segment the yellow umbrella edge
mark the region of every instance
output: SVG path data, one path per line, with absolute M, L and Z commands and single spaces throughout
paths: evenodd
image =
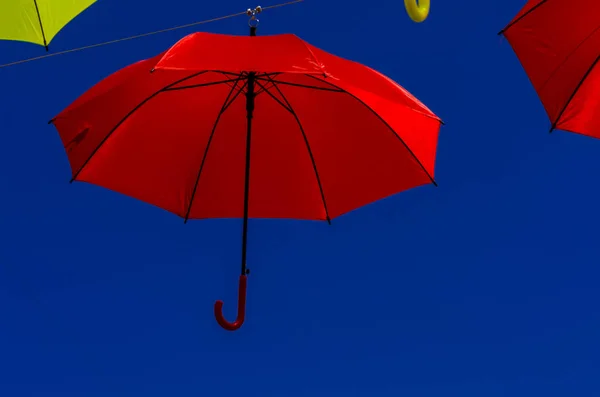
M 47 47 L 54 38 L 66 25 L 96 2 L 98 0 L 32 0 L 28 3 L 9 1 L 3 0 L 4 5 L 0 7 L 0 40 L 6 40 L 30 43 Z

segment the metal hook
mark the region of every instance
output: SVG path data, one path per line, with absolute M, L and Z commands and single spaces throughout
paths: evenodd
M 259 23 L 259 19 L 258 19 L 253 16 L 248 22 L 249 27 L 254 28 L 256 28 L 257 27 Z

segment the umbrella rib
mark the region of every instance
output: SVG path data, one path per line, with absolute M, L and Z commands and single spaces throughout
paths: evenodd
M 234 74 L 222 71 L 220 71 L 218 72 L 222 74 L 226 77 L 233 76 L 233 77 L 242 76 L 242 77 L 244 76 L 244 72 L 243 72 L 240 74 Z M 236 84 L 232 85 L 227 83 L 228 86 L 230 87 L 234 87 L 235 85 Z M 237 82 L 236 83 L 237 85 Z
M 528 15 L 530 14 L 538 8 L 549 1 L 550 0 L 542 0 L 541 2 L 534 6 L 533 7 L 511 23 L 510 23 L 504 28 L 499 32 L 498 31 L 497 35 L 501 35 L 505 33 L 508 29 L 514 25 L 519 22 Z
M 256 92 L 255 96 L 257 96 L 263 92 L 264 92 L 270 88 L 273 87 L 273 84 L 269 84 L 265 85 L 259 84 L 258 80 L 257 83 L 260 87 L 260 89 Z
M 584 44 L 600 30 L 600 26 L 598 26 L 570 52 L 558 66 L 554 69 L 550 75 L 544 82 L 539 89 L 540 93 L 546 86 L 554 77 L 558 71 L 562 68 L 581 47 Z
M 337 86 L 336 85 L 320 79 L 310 74 L 304 74 L 304 76 L 308 77 L 323 83 L 330 85 L 333 89 L 327 89 L 329 88 L 308 85 L 286 82 L 273 80 L 278 84 L 292 86 L 302 88 L 313 89 L 325 91 L 345 93 L 348 94 L 347 91 Z M 420 114 L 426 117 L 434 119 L 444 125 L 445 123 L 436 116 L 432 116 L 421 111 L 417 110 L 405 105 L 401 105 L 412 111 Z
M 247 80 L 231 99 L 232 95 L 236 89 L 238 83 L 242 78 L 241 73 L 229 92 L 215 121 L 204 152 L 196 179 L 186 214 L 184 219 L 184 223 L 187 223 L 194 201 L 194 200 L 205 163 L 216 129 L 222 116 L 232 103 L 236 100 L 247 84 Z
M 261 78 L 257 78 L 257 80 L 260 80 L 270 82 L 274 84 L 276 83 L 282 85 L 287 85 L 301 88 L 305 88 L 325 91 L 336 92 L 345 92 L 341 89 L 336 87 L 337 88 L 331 88 L 314 86 L 296 83 L 287 82 L 275 80 L 272 79 L 267 77 L 267 79 Z
M 318 78 L 311 75 L 305 75 L 327 84 L 328 84 L 339 89 L 353 98 L 360 103 L 381 121 L 393 134 L 402 144 L 405 148 L 418 164 L 428 177 L 433 185 L 437 187 L 438 185 L 437 183 L 414 153 L 406 143 L 400 136 L 379 114 L 363 101 L 355 95 L 339 87 L 332 83 L 324 81 Z M 423 115 L 427 117 L 429 116 Z
M 189 89 L 206 87 L 221 84 L 225 84 L 239 81 L 239 78 L 235 79 L 230 79 L 217 81 L 213 82 L 197 84 L 185 86 L 165 88 L 164 91 L 173 91 Z
M 557 128 L 557 124 L 559 123 L 561 118 L 568 107 L 582 86 L 589 75 L 596 66 L 600 60 L 600 54 L 592 64 L 590 68 L 586 72 L 578 84 L 561 110 L 556 119 L 552 124 L 550 131 L 551 132 Z
M 277 98 L 257 80 L 257 84 L 270 96 L 294 117 L 302 134 L 314 170 L 320 193 L 322 200 L 327 222 L 331 226 L 331 218 L 330 218 L 323 187 L 321 181 L 316 163 L 307 137 L 301 122 L 298 116 L 290 103 L 282 92 L 272 79 L 271 82 L 273 86 L 281 96 L 285 102 L 285 104 Z
M 265 87 L 264 85 L 257 81 L 256 83 L 261 87 L 261 91 L 259 92 L 264 92 L 266 93 L 280 105 L 286 110 L 291 113 L 293 113 L 293 111 L 291 108 L 278 98 L 273 95 L 274 94 L 269 91 L 268 87 Z M 275 87 L 274 83 L 272 86 Z
M 75 181 L 84 168 L 103 145 L 114 132 L 130 117 L 146 103 L 155 97 L 166 89 L 183 82 L 198 76 L 207 72 L 208 71 L 200 71 L 202 72 L 197 72 L 191 75 L 178 80 L 156 91 L 141 102 L 137 105 L 118 122 L 108 133 L 102 140 L 99 144 L 92 152 L 72 178 L 70 182 L 71 183 Z
M 269 88 L 273 87 L 272 81 L 270 80 L 266 80 L 265 77 L 268 78 L 282 74 L 281 72 L 272 72 L 274 73 L 269 73 L 257 74 L 255 78 L 256 82 L 260 76 L 261 77 L 263 82 L 264 81 L 270 83 L 269 85 L 261 85 L 262 88 L 257 91 L 255 95 L 255 97 L 259 95 L 261 93 L 265 91 L 265 89 L 269 89 Z
M 48 44 L 46 39 L 44 30 L 39 9 L 37 2 L 37 0 L 34 0 L 35 7 L 40 27 L 43 40 L 44 46 L 47 52 L 49 49 Z

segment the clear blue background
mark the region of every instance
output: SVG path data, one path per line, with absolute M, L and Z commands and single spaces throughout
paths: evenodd
M 334 220 L 333 226 L 316 222 L 259 220 L 250 222 L 248 318 L 241 331 L 226 333 L 214 321 L 211 304 L 220 297 L 231 319 L 236 300 L 241 220 L 194 221 L 186 225 L 174 215 L 95 186 L 68 183 L 71 171 L 56 131 L 45 123 L 99 79 L 134 61 L 157 54 L 193 29 L 178 31 L 0 69 L 0 186 L 0 395 L 8 397 L 69 396 L 245 396 L 273 397 L 590 396 L 600 395 L 598 253 L 600 141 L 559 131 L 548 135 L 549 121 L 508 43 L 496 34 L 526 1 L 453 2 L 434 0 L 430 18 L 421 25 L 409 21 L 401 1 L 309 1 L 263 13 L 259 34 L 291 32 L 328 51 L 370 65 L 398 81 L 444 119 L 435 172 L 440 187 L 425 186 L 383 200 Z M 56 51 L 242 11 L 257 4 L 243 0 L 99 1 L 58 35 L 50 47 Z M 1 42 L 0 63 L 43 54 L 43 48 L 23 43 Z M 246 16 L 204 25 L 197 29 L 233 34 L 247 34 Z

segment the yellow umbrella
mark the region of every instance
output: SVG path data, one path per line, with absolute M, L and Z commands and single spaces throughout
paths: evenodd
M 97 0 L 0 0 L 0 40 L 11 40 L 27 42 L 42 45 L 48 50 L 48 45 L 58 32 L 79 14 L 93 4 Z

